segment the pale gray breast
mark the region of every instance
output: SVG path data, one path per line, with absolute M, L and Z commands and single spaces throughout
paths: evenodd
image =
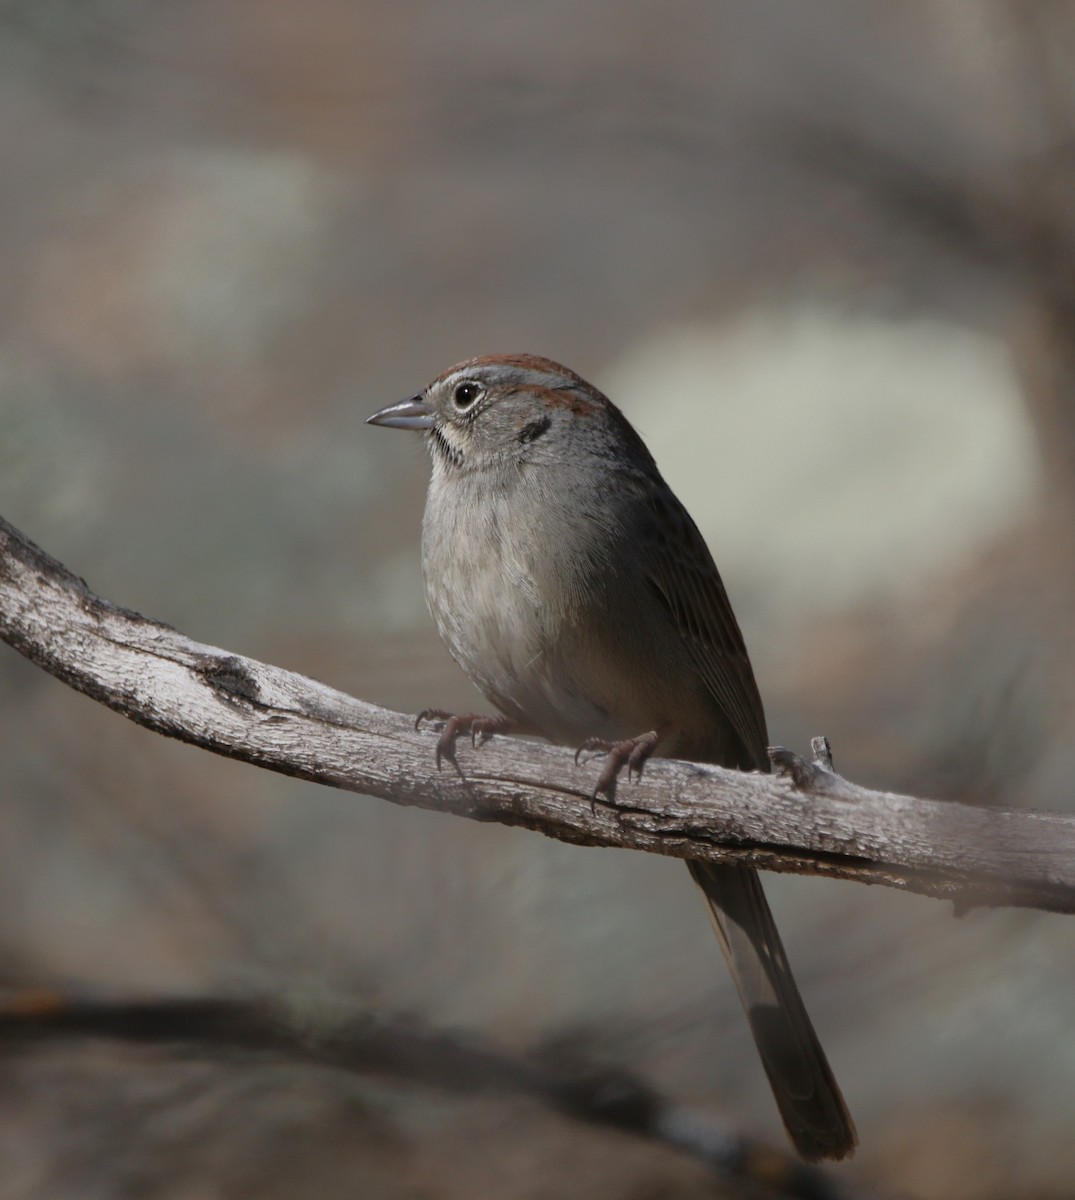
M 599 533 L 591 522 L 574 520 L 570 535 L 563 526 L 571 502 L 546 472 L 531 476 L 513 472 L 508 478 L 458 474 L 449 479 L 434 469 L 423 525 L 423 565 L 428 605 L 442 639 L 476 685 L 497 707 L 534 731 L 561 741 L 605 733 L 610 720 L 585 654 L 588 588 L 578 569 L 596 552 L 586 544 Z
M 633 530 L 617 521 L 616 506 L 590 488 L 580 494 L 561 471 L 512 472 L 508 477 L 456 476 L 447 479 L 435 468 L 423 524 L 423 563 L 428 604 L 443 640 L 479 689 L 502 711 L 536 733 L 570 744 L 591 737 L 627 738 L 670 720 L 683 727 L 682 712 L 697 682 L 684 642 L 675 636 L 665 614 L 655 608 L 634 555 Z

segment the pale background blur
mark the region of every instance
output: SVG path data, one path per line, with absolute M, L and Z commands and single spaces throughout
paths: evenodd
M 477 703 L 430 627 L 422 597 L 417 543 L 427 464 L 420 441 L 366 427 L 363 418 L 471 354 L 528 351 L 562 360 L 608 392 L 640 430 L 714 549 L 751 649 L 774 741 L 804 751 L 815 732 L 831 737 L 838 768 L 864 784 L 988 804 L 1070 807 L 1075 758 L 1072 613 L 1075 506 L 1075 9 L 1066 4 L 921 0 L 503 2 L 5 0 L 0 6 L 0 512 L 110 599 L 214 644 L 274 662 L 403 711 Z M 101 995 L 300 994 L 425 1017 L 521 1051 L 564 1031 L 745 1131 L 781 1144 L 780 1124 L 706 919 L 682 868 L 647 856 L 569 848 L 530 834 L 404 810 L 263 773 L 142 732 L 6 651 L 0 657 L 0 984 L 61 984 Z M 1075 923 L 1061 917 L 1000 909 L 953 920 L 950 906 L 877 889 L 782 877 L 767 885 L 803 990 L 858 1124 L 862 1146 L 849 1175 L 913 1197 L 1069 1196 L 1075 1167 Z M 218 1162 L 206 1147 L 226 1135 L 163 1065 L 150 1118 L 118 1064 L 0 1078 L 0 1195 L 211 1195 L 536 1196 L 689 1194 L 618 1149 L 584 1187 L 568 1132 L 528 1151 L 529 1117 L 501 1126 L 483 1110 L 481 1172 L 473 1166 L 471 1110 L 408 1116 L 406 1098 L 364 1100 L 399 1159 L 387 1167 L 318 1090 L 256 1124 L 260 1096 L 228 1102 L 250 1141 Z M 105 1097 L 130 1144 L 103 1151 L 77 1134 Z M 154 1172 L 158 1144 L 186 1146 L 180 1164 Z

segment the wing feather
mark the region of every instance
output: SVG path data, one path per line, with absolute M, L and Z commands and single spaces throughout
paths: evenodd
M 696 656 L 698 674 L 742 744 L 745 761 L 734 765 L 768 771 L 767 738 L 764 711 L 745 644 L 717 567 L 705 542 L 689 514 L 668 488 L 649 485 L 640 489 L 639 499 L 649 512 L 641 558 L 649 584 Z

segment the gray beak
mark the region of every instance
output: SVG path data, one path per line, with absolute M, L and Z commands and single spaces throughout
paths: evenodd
M 421 395 L 417 395 L 411 398 L 379 410 L 367 419 L 368 424 L 415 431 L 425 431 L 434 428 L 434 420 L 432 412 Z

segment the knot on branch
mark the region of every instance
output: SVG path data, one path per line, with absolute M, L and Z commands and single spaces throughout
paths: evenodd
M 200 673 L 207 684 L 229 701 L 242 700 L 252 704 L 259 703 L 261 692 L 257 680 L 242 659 L 235 656 L 207 658 Z
M 817 794 L 829 793 L 836 790 L 841 778 L 834 770 L 830 743 L 825 736 L 818 736 L 811 739 L 811 747 L 814 757 L 810 762 L 794 752 L 783 747 L 769 747 L 767 752 L 771 762 L 778 773 L 791 779 L 796 789 Z

